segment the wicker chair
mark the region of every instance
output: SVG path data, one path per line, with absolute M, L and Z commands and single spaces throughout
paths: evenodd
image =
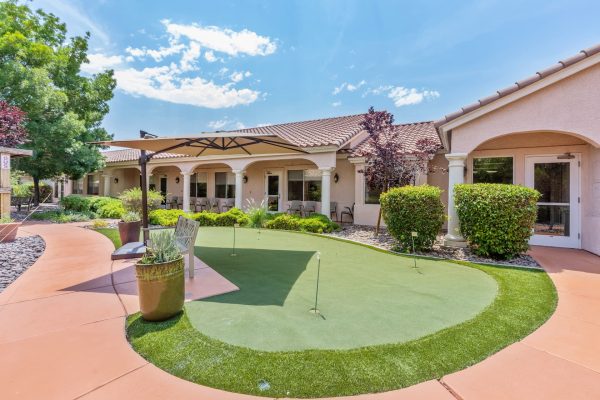
M 309 216 L 314 213 L 316 213 L 316 202 L 314 201 L 306 201 L 304 203 L 302 212 L 303 216 Z

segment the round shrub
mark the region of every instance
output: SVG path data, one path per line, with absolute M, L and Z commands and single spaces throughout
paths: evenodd
M 179 217 L 180 216 L 188 214 L 184 211 L 179 209 L 168 209 L 170 210 L 162 209 L 158 209 L 150 212 L 149 215 L 149 223 L 153 225 L 158 225 L 171 227 L 176 225 Z
M 192 219 L 198 221 L 200 226 L 216 226 L 216 221 L 215 221 L 217 214 L 212 212 L 207 211 L 203 211 L 198 213 L 193 214 Z
M 85 197 L 80 195 L 68 195 L 63 198 L 60 202 L 61 206 L 67 211 L 86 212 L 90 211 L 90 204 L 91 202 L 89 197 Z
M 140 187 L 133 187 L 135 188 L 128 189 L 122 192 L 119 197 L 122 202 L 124 207 L 126 211 L 132 211 L 136 212 L 142 216 L 142 192 Z M 147 193 L 147 197 L 148 209 L 149 211 L 153 210 L 158 209 L 163 200 L 163 196 L 158 192 L 150 189 Z
M 426 250 L 431 248 L 445 220 L 445 212 L 441 198 L 442 190 L 434 186 L 422 185 L 420 186 L 408 186 L 393 188 L 386 192 L 381 194 L 380 201 L 383 218 L 391 235 L 396 239 L 403 250 L 411 250 L 413 243 L 412 232 L 417 232 L 418 236 L 414 238 L 414 245 L 416 250 Z
M 454 198 L 459 219 L 461 232 L 476 254 L 497 259 L 508 259 L 526 251 L 528 247 L 528 241 L 532 233 L 537 216 L 537 202 L 540 196 L 539 192 L 533 189 L 518 185 L 500 184 L 463 184 L 455 186 Z
M 281 214 L 270 220 L 266 222 L 265 227 L 269 229 L 291 230 L 292 231 L 296 230 L 300 230 L 300 218 L 296 216 L 287 214 Z

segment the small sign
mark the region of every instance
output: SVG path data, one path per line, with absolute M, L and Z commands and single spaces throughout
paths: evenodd
M 235 228 L 239 228 L 239 223 L 235 223 L 234 226 Z
M 411 231 L 411 236 L 414 237 L 418 237 L 418 233 L 414 231 L 412 233 Z
M 1 154 L 0 157 L 0 169 L 10 169 L 10 155 L 6 154 Z

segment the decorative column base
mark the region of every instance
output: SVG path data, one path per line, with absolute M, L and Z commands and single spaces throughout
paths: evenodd
M 456 236 L 447 234 L 446 236 L 445 234 L 443 241 L 443 245 L 444 247 L 457 248 L 466 248 L 468 245 L 464 238 L 460 237 L 461 236 L 457 237 Z

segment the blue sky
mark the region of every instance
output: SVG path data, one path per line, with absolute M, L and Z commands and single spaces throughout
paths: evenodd
M 161 135 L 195 133 L 360 113 L 372 105 L 377 109 L 386 109 L 395 115 L 397 122 L 434 120 L 531 74 L 600 41 L 600 1 L 434 1 L 424 2 L 380 1 L 215 1 L 33 0 L 33 7 L 52 12 L 65 21 L 71 34 L 91 33 L 88 74 L 107 67 L 115 70 L 118 86 L 104 125 L 116 138 L 134 138 L 141 129 Z

